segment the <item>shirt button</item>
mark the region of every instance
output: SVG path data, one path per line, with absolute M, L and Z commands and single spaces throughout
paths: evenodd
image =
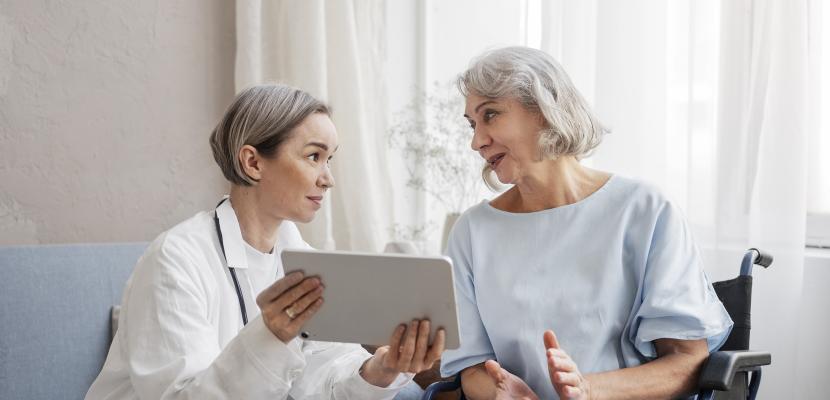
M 289 378 L 292 382 L 293 381 L 299 378 L 302 372 L 301 370 L 291 370 L 289 373 Z

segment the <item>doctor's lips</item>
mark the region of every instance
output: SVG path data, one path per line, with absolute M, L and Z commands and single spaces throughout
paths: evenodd
M 307 198 L 319 206 L 321 203 L 323 199 L 323 196 L 307 196 Z

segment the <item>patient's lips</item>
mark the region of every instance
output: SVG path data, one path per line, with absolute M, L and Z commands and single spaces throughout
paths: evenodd
M 492 169 L 496 169 L 496 168 L 504 157 L 506 153 L 498 153 L 488 158 L 487 161 L 490 166 Z

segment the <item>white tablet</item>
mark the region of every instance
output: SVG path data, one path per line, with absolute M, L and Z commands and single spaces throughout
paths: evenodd
M 325 287 L 323 295 L 325 303 L 313 318 L 303 327 L 301 336 L 310 340 L 357 343 L 369 345 L 387 345 L 394 329 L 401 323 L 407 323 L 416 318 L 428 318 L 431 322 L 431 341 L 438 327 L 445 328 L 447 349 L 459 348 L 458 323 L 451 262 L 447 257 L 430 257 L 396 254 L 376 254 L 334 251 L 298 250 L 285 250 L 281 254 L 285 274 L 295 271 L 302 271 L 308 276 L 319 276 Z

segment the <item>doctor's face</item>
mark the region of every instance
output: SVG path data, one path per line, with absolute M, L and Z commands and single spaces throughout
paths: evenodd
M 328 189 L 334 186 L 334 180 L 330 168 L 330 162 L 338 146 L 338 137 L 334 126 L 327 114 L 315 113 L 306 118 L 302 123 L 293 129 L 291 137 L 280 146 L 274 157 L 264 160 L 264 167 L 262 177 L 258 185 L 266 204 L 274 204 L 269 209 L 277 219 L 299 222 L 310 222 L 319 209 Z
M 507 184 L 518 183 L 529 174 L 531 167 L 540 160 L 540 152 L 538 142 L 539 134 L 545 126 L 543 117 L 537 112 L 530 111 L 517 100 L 510 98 L 489 98 L 470 93 L 466 99 L 465 115 L 473 131 L 472 146 L 495 172 L 500 182 Z

